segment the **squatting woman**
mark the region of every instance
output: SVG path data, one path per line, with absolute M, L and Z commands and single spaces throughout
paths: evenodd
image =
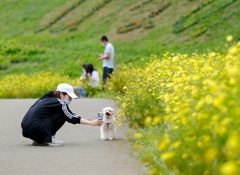
M 22 129 L 22 133 L 24 137 L 29 138 L 33 140 L 33 145 L 41 145 L 58 146 L 63 145 L 63 141 L 56 139 L 55 136 L 56 132 L 61 128 L 66 121 L 73 124 L 83 124 L 95 126 L 99 126 L 102 124 L 102 120 L 97 119 L 93 120 L 88 120 L 81 117 L 75 114 L 69 109 L 69 105 L 73 98 L 78 98 L 74 93 L 73 87 L 71 85 L 64 83 L 58 85 L 56 91 L 51 91 L 46 94 L 35 102 L 30 108 L 24 117 L 21 124 Z

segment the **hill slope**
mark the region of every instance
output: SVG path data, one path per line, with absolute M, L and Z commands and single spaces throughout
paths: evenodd
M 97 55 L 103 51 L 99 38 L 106 34 L 114 45 L 116 50 L 116 55 L 115 62 L 117 66 L 123 63 L 133 62 L 135 64 L 141 64 L 140 59 L 144 57 L 147 61 L 151 54 L 156 54 L 160 55 L 166 51 L 174 53 L 185 53 L 189 54 L 195 52 L 201 53 L 218 48 L 224 48 L 225 40 L 226 36 L 231 34 L 237 41 L 240 35 L 239 31 L 240 25 L 239 21 L 240 17 L 240 2 L 236 0 L 207 0 L 203 1 L 197 0 L 193 1 L 187 0 L 180 1 L 174 0 L 170 1 L 158 0 L 133 0 L 129 1 L 109 0 L 52 0 L 51 2 L 46 0 L 37 1 L 23 0 L 20 2 L 16 0 L 2 0 L 0 3 L 0 22 L 2 27 L 0 29 L 1 43 L 0 62 L 6 62 L 1 71 L 0 75 L 25 72 L 26 73 L 52 69 L 55 71 L 60 71 L 73 77 L 79 76 L 81 64 L 90 62 L 94 64 L 96 68 L 101 68 L 101 63 L 96 61 Z

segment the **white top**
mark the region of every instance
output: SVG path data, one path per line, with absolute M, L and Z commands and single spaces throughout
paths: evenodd
M 95 88 L 97 88 L 99 85 L 99 75 L 97 71 L 95 69 L 92 73 L 92 77 L 91 75 L 92 79 L 92 80 L 89 81 L 91 86 Z
M 86 77 L 86 71 L 83 71 L 82 75 L 78 78 L 80 79 L 85 79 Z
M 103 59 L 103 65 L 101 66 L 109 68 L 114 68 L 114 48 L 112 44 L 111 43 L 107 43 L 106 47 L 105 45 L 104 56 L 106 56 L 108 52 L 109 54 L 110 52 L 110 58 L 108 59 Z

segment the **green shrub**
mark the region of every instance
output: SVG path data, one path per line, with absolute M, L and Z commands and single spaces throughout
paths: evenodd
M 25 45 L 20 42 L 16 40 L 0 40 L 0 54 L 4 56 L 12 63 L 18 63 L 20 62 L 34 60 L 33 58 L 38 54 L 43 54 L 44 52 L 44 50 L 39 49 L 34 46 L 29 45 Z
M 7 69 L 9 64 L 8 60 L 4 57 L 5 56 L 0 55 L 0 70 Z

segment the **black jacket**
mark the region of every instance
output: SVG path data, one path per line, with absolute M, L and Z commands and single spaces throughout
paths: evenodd
M 23 136 L 31 139 L 34 140 L 39 143 L 44 143 L 51 142 L 52 138 L 52 136 L 56 133 L 58 129 L 60 129 L 65 122 L 66 121 L 73 124 L 80 124 L 81 117 L 76 115 L 69 109 L 68 105 L 59 99 L 54 97 L 54 95 L 52 91 L 49 92 L 39 99 L 33 104 L 25 115 L 21 123 L 22 131 Z

